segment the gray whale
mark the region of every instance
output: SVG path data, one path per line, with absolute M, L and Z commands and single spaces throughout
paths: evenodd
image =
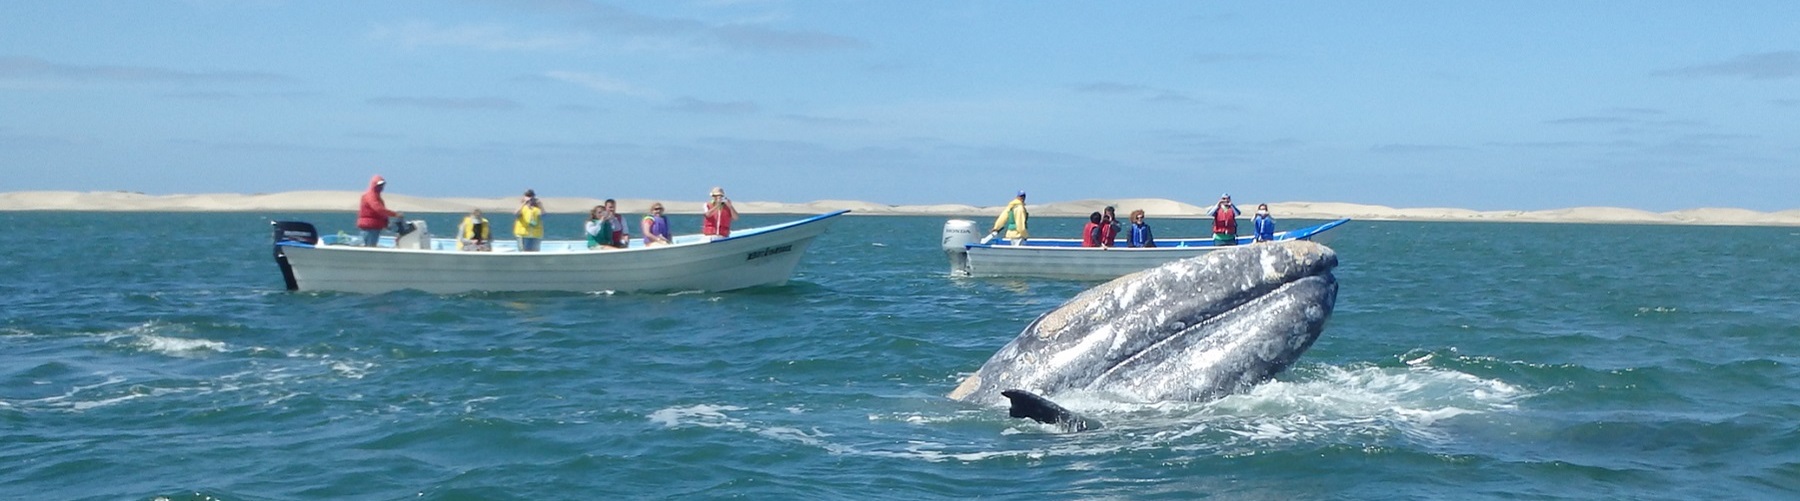
M 1011 405 L 1013 417 L 1028 417 L 1074 430 L 1098 427 L 1098 423 L 1067 412 L 1045 398 L 1072 391 L 1101 394 L 1126 401 L 1206 401 L 1240 391 L 1266 380 L 1288 367 L 1315 342 L 1334 306 L 1338 284 L 1331 272 L 1337 264 L 1336 253 L 1326 246 L 1306 241 L 1287 241 L 1228 248 L 1124 276 L 1088 290 L 1036 319 L 947 396 L 953 400 L 996 406 Z

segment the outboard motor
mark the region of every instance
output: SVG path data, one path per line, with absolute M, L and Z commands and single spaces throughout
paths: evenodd
M 397 233 L 395 249 L 416 249 L 431 250 L 431 236 L 427 230 L 428 226 L 424 220 L 412 220 L 414 221 L 396 222 L 395 232 Z
M 944 224 L 942 232 L 942 247 L 950 262 L 952 275 L 969 275 L 966 245 L 978 243 L 983 235 L 981 231 L 974 221 L 955 219 L 951 219 Z
M 273 255 L 281 271 L 288 290 L 298 290 L 297 281 L 285 255 L 282 243 L 287 242 L 309 245 L 318 245 L 319 237 L 315 227 L 310 223 L 294 221 L 272 221 Z

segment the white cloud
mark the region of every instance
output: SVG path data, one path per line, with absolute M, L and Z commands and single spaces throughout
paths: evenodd
M 546 72 L 543 76 L 556 80 L 579 85 L 604 94 L 616 94 L 642 98 L 655 98 L 659 97 L 657 92 L 639 88 L 627 82 L 600 74 L 560 70 Z
M 569 50 L 589 44 L 593 37 L 579 33 L 557 34 L 538 34 L 520 33 L 507 27 L 488 25 L 442 26 L 432 23 L 414 21 L 395 26 L 376 26 L 369 35 L 372 39 L 392 42 L 409 49 L 428 47 L 451 47 L 470 48 L 488 51 L 538 51 Z

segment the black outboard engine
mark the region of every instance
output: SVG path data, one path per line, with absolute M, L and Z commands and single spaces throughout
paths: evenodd
M 298 290 L 298 285 L 296 279 L 285 255 L 281 243 L 288 242 L 310 245 L 318 245 L 320 240 L 314 225 L 305 222 L 291 221 L 272 221 L 273 235 L 273 253 L 276 261 L 282 272 L 287 290 Z
M 395 233 L 397 238 L 411 233 L 417 229 L 417 226 L 414 222 L 401 220 L 396 218 L 391 225 L 391 230 Z

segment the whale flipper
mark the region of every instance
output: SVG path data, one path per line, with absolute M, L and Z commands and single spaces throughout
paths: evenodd
M 1028 418 L 1041 423 L 1054 425 L 1066 432 L 1077 432 L 1101 428 L 1101 423 L 1078 415 L 1043 397 L 1023 390 L 1011 389 L 1000 393 L 1011 401 L 1009 412 L 1010 417 L 1019 418 Z

